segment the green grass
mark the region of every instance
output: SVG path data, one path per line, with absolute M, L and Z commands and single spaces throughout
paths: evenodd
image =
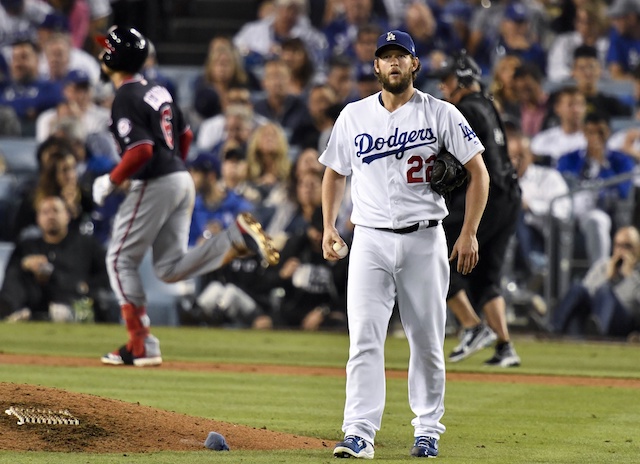
M 452 463 L 640 463 L 640 438 L 637 425 L 640 421 L 639 389 L 451 381 L 447 384 L 446 411 L 443 421 L 448 429 L 440 441 L 440 461 Z M 340 429 L 344 396 L 344 378 L 223 372 L 173 371 L 166 369 L 123 369 L 102 367 L 97 364 L 90 368 L 0 365 L 0 381 L 37 384 L 135 402 L 167 410 L 278 431 L 335 440 L 342 437 Z M 346 334 L 306 334 L 295 332 L 264 332 L 158 327 L 153 331 L 161 340 L 165 360 L 344 367 L 348 346 Z M 488 350 L 464 362 L 448 365 L 449 372 L 488 372 L 640 378 L 638 347 L 616 344 L 561 343 L 520 338 L 515 341 L 524 366 L 508 371 L 484 368 L 482 361 L 491 354 Z M 0 352 L 11 353 L 96 357 L 118 345 L 125 333 L 120 326 L 32 324 L 0 324 Z M 330 449 L 317 451 L 248 452 L 233 450 L 229 453 L 200 452 L 111 455 L 0 452 L 0 463 L 203 463 L 334 463 Z M 406 380 L 388 379 L 387 402 L 382 428 L 376 439 L 376 460 L 390 463 L 412 461 L 408 454 L 412 435 L 411 412 L 407 404 Z M 387 344 L 387 367 L 397 369 L 406 369 L 408 349 L 405 340 L 390 338 Z M 447 352 L 457 341 L 452 339 L 446 342 Z

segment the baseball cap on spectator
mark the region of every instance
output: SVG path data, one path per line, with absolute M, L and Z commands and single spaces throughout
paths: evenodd
M 25 0 L 0 0 L 0 3 L 5 9 L 10 10 L 14 10 L 18 8 L 22 8 L 24 1 Z
M 217 157 L 209 153 L 200 153 L 196 158 L 188 163 L 189 168 L 194 170 L 207 173 L 211 172 L 215 172 L 217 176 L 220 176 L 221 169 L 220 162 Z
M 452 23 L 457 20 L 468 22 L 470 21 L 474 10 L 472 6 L 465 1 L 459 0 L 454 0 L 446 3 L 443 8 L 442 13 L 442 20 L 446 23 Z
M 640 14 L 640 0 L 615 0 L 608 9 L 607 13 L 609 17 L 615 18 L 635 13 L 636 14 Z
M 45 29 L 57 32 L 69 32 L 69 22 L 67 18 L 63 15 L 53 13 L 55 14 L 48 14 L 40 24 L 37 28 Z
M 227 160 L 242 161 L 246 159 L 246 155 L 244 151 L 240 148 L 234 148 L 236 147 L 228 149 L 224 153 L 224 160 Z
M 65 77 L 63 81 L 65 86 L 70 84 L 74 84 L 78 86 L 85 87 L 90 87 L 90 78 L 88 74 L 84 70 L 78 69 L 74 69 L 70 71 Z
M 403 49 L 413 56 L 416 56 L 416 53 L 414 41 L 408 33 L 398 30 L 392 30 L 381 35 L 380 35 L 377 41 L 377 48 L 374 56 L 380 57 L 381 50 L 389 46 L 395 46 Z
M 505 10 L 504 14 L 504 18 L 511 21 L 520 23 L 525 22 L 529 19 L 529 12 L 526 6 L 522 3 L 516 1 L 509 4 Z
M 362 63 L 357 66 L 356 71 L 356 81 L 359 82 L 377 81 L 377 77 L 374 72 L 372 64 L 368 63 Z
M 596 48 L 592 46 L 586 45 L 579 45 L 574 51 L 573 56 L 574 60 L 580 58 L 593 58 L 598 59 L 598 53 Z

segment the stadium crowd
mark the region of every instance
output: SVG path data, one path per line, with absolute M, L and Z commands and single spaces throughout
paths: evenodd
M 251 211 L 277 241 L 283 257 L 276 268 L 264 268 L 256 258 L 235 259 L 228 267 L 199 279 L 194 293 L 177 304 L 181 324 L 224 325 L 261 328 L 284 327 L 309 330 L 345 328 L 346 259 L 334 264 L 322 259 L 321 181 L 324 167 L 317 161 L 330 135 L 333 124 L 344 105 L 381 90 L 372 65 L 378 36 L 391 28 L 411 33 L 422 67 L 414 86 L 439 97 L 438 71 L 463 47 L 482 68 L 484 90 L 492 96 L 505 122 L 510 155 L 523 191 L 523 209 L 505 278 L 516 288 L 542 299 L 541 278 L 557 268 L 558 252 L 553 249 L 553 223 L 574 221 L 575 262 L 586 261 L 571 277 L 582 277 L 589 267 L 617 255 L 612 241 L 621 227 L 640 224 L 639 177 L 632 176 L 640 157 L 640 0 L 268 0 L 259 3 L 255 19 L 241 27 L 234 36 L 212 36 L 206 59 L 191 85 L 192 99 L 178 93 L 179 84 L 166 76 L 153 46 L 142 74 L 163 84 L 182 107 L 196 136 L 187 163 L 198 192 L 191 226 L 190 245 L 206 239 L 226 228 L 240 212 Z M 42 235 L 44 219 L 37 218 L 48 204 L 65 205 L 70 237 L 90 235 L 103 246 L 110 240 L 110 225 L 123 195 L 111 195 L 104 206 L 94 206 L 89 191 L 95 178 L 113 169 L 119 158 L 108 130 L 112 89 L 101 80 L 94 39 L 117 21 L 138 27 L 153 2 L 117 0 L 0 0 L 0 152 L 4 151 L 2 138 L 34 140 L 34 153 L 6 154 L 0 165 L 0 239 L 15 246 L 0 297 L 0 317 L 54 319 L 52 308 L 74 308 L 96 291 L 83 280 L 66 292 L 43 291 L 31 309 L 38 317 L 21 312 L 23 301 L 15 302 L 15 285 L 45 289 L 55 278 L 43 280 L 41 271 L 15 257 Z M 626 327 L 610 335 L 625 336 L 640 329 L 640 293 L 624 299 L 630 314 Z M 342 238 L 351 236 L 348 200 L 338 220 Z M 97 320 L 114 320 L 101 288 L 102 304 Z M 573 325 L 572 334 L 582 335 L 588 329 L 587 316 Z M 38 160 L 29 170 L 16 156 Z M 66 311 L 62 319 L 74 319 L 73 311 Z

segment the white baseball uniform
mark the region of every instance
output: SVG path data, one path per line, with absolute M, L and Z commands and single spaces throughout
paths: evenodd
M 320 158 L 321 162 L 341 175 L 351 176 L 352 222 L 356 225 L 350 254 L 347 307 L 350 342 L 343 429 L 345 435 L 356 435 L 374 443 L 375 433 L 380 429 L 385 400 L 384 342 L 396 298 L 410 348 L 408 376 L 409 403 L 415 417 L 412 421 L 415 436 L 430 436 L 438 438 L 445 428 L 440 421 L 444 413 L 445 365 L 443 350 L 446 316 L 446 298 L 449 282 L 448 254 L 445 233 L 439 222 L 448 214 L 444 199 L 430 189 L 430 176 L 437 153 L 444 147 L 464 164 L 485 149 L 460 112 L 452 105 L 416 89 L 413 98 L 392 113 L 383 107 L 380 93 L 347 105 L 337 120 L 326 149 Z

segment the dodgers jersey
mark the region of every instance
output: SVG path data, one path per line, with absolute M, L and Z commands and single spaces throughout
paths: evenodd
M 397 229 L 411 226 L 422 220 L 442 220 L 448 213 L 444 198 L 430 189 L 431 173 L 437 154 L 443 147 L 454 155 L 462 164 L 466 164 L 473 156 L 484 151 L 484 147 L 460 111 L 451 104 L 416 89 L 411 100 L 391 113 L 383 106 L 380 92 L 346 106 L 336 121 L 326 149 L 319 158 L 321 163 L 342 175 L 351 176 L 351 194 L 353 205 L 351 221 L 356 225 Z

